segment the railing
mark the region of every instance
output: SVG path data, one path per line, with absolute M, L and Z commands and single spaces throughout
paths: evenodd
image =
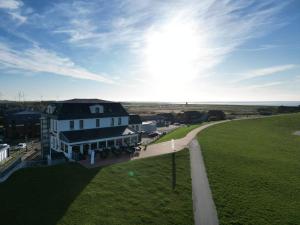
M 7 174 L 18 165 L 22 162 L 21 157 L 22 157 L 21 154 L 17 156 L 10 159 L 6 162 L 4 164 L 0 165 L 0 178 L 5 176 Z

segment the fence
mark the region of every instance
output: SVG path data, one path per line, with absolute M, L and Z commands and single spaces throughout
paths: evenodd
M 18 156 L 18 157 L 11 159 L 0 167 L 0 178 L 3 178 L 5 176 L 16 167 L 20 164 L 22 163 L 21 156 Z

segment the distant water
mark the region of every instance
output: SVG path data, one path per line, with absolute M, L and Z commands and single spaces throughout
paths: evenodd
M 208 102 L 188 102 L 188 104 L 203 104 L 222 105 L 249 105 L 270 106 L 298 106 L 300 105 L 300 101 L 247 101 L 243 102 L 233 101 L 215 102 L 211 101 L 206 101 Z M 186 104 L 182 102 L 181 102 L 177 104 Z

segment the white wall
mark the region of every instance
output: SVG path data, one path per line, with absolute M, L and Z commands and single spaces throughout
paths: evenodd
M 0 162 L 7 158 L 7 148 L 4 148 L 0 150 Z
M 84 129 L 103 128 L 110 127 L 111 125 L 111 117 L 106 117 L 108 118 L 99 118 L 100 120 L 100 127 L 96 127 L 96 118 L 90 119 L 83 119 L 84 121 Z M 62 131 L 66 131 L 70 130 L 70 120 L 58 120 L 57 126 L 57 130 L 58 132 Z M 118 125 L 118 118 L 120 117 L 114 117 L 114 126 L 126 126 L 128 125 L 129 117 L 127 116 L 123 116 L 125 117 L 121 117 L 121 125 Z M 74 130 L 80 130 L 80 119 L 74 119 Z

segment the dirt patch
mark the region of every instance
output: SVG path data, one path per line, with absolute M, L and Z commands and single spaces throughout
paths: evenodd
M 300 131 L 296 131 L 292 134 L 300 136 Z

